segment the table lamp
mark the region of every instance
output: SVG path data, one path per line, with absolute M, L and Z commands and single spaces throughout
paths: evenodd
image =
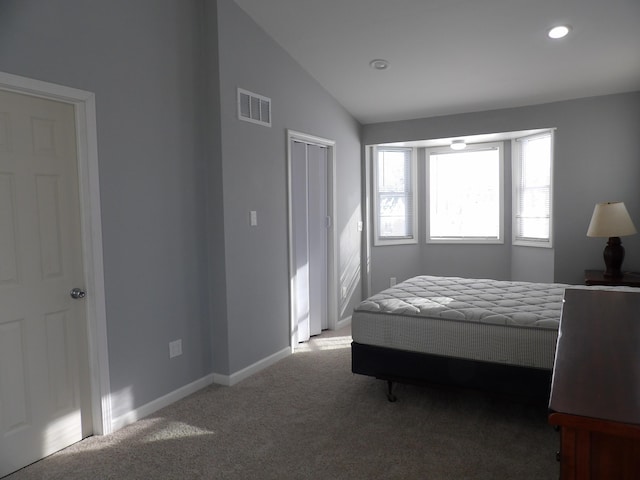
M 615 278 L 624 276 L 620 268 L 626 253 L 619 237 L 635 234 L 637 231 L 623 202 L 605 202 L 596 204 L 587 233 L 587 237 L 608 237 L 608 241 L 605 247 L 603 254 L 606 269 L 603 276 Z

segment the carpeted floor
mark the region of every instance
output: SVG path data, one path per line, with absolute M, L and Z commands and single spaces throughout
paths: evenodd
M 327 332 L 301 347 L 296 353 L 233 387 L 210 386 L 138 422 L 105 437 L 92 437 L 9 476 L 5 480 L 52 479 L 243 479 L 427 479 L 549 480 L 558 478 L 559 466 L 555 459 L 559 435 L 546 423 L 546 405 L 534 405 L 472 391 L 399 385 L 394 389 L 400 400 L 393 404 L 386 400 L 384 382 L 352 374 L 350 370 L 350 332 L 349 328 L 336 332 Z

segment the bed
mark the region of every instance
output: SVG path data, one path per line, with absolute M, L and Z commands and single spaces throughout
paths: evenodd
M 556 283 L 550 284 L 450 277 L 418 276 L 383 291 L 363 301 L 356 307 L 352 316 L 352 372 L 386 380 L 388 400 L 395 401 L 394 382 L 435 383 L 476 388 L 548 400 L 564 290 L 571 285 Z

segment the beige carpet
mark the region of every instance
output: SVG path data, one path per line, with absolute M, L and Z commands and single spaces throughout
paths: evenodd
M 233 387 L 211 386 L 109 436 L 90 438 L 7 477 L 6 480 L 47 479 L 368 479 L 492 479 L 542 480 L 558 478 L 559 468 L 555 458 L 559 435 L 546 423 L 546 407 L 470 391 L 400 385 L 394 390 L 400 399 L 394 404 L 386 400 L 384 382 L 352 374 L 350 370 L 350 331 L 346 329 L 321 335 L 302 347 L 300 351 Z

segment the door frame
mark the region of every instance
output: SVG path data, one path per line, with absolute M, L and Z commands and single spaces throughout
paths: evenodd
M 290 346 L 292 353 L 297 345 L 297 328 L 295 314 L 295 302 L 296 294 L 295 277 L 296 271 L 294 254 L 292 188 L 292 160 L 291 141 L 297 141 L 303 143 L 316 145 L 327 148 L 327 212 L 331 219 L 327 234 L 327 321 L 329 330 L 335 330 L 339 320 L 338 297 L 337 284 L 338 286 L 337 250 L 336 207 L 336 186 L 335 179 L 336 145 L 335 141 L 289 129 L 286 129 L 287 171 L 287 211 L 288 233 L 289 291 L 289 320 Z
M 113 432 L 108 357 L 106 310 L 104 279 L 101 214 L 98 166 L 96 107 L 94 93 L 6 73 L 0 71 L 0 89 L 70 104 L 74 107 L 81 224 L 81 236 L 85 286 L 88 293 L 85 299 L 87 330 L 87 341 L 89 359 L 91 419 L 93 434 L 102 435 Z

